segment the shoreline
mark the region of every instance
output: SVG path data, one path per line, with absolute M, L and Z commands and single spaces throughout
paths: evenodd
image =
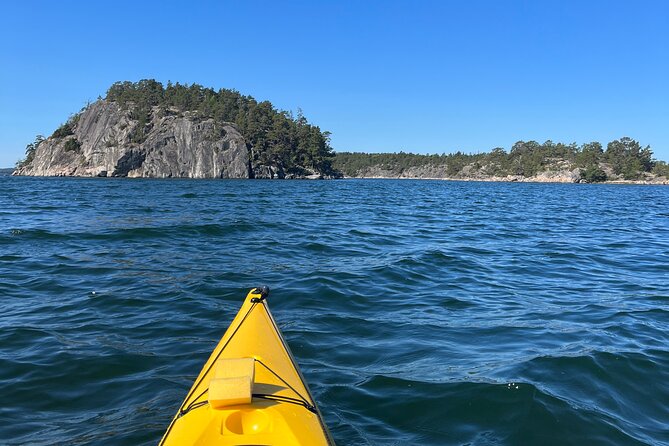
M 499 177 L 483 178 L 432 177 L 386 176 L 344 176 L 340 178 L 318 178 L 310 177 L 278 179 L 258 178 L 206 178 L 184 177 L 105 177 L 82 175 L 24 175 L 6 174 L 1 176 L 36 178 L 59 178 L 118 179 L 179 180 L 234 180 L 287 181 L 294 180 L 299 181 L 330 180 L 418 180 L 464 182 L 514 183 L 553 184 L 598 184 L 621 185 L 669 185 L 669 179 L 639 180 L 610 180 L 598 182 L 592 182 L 570 181 L 563 179 L 546 177 L 508 178 Z
M 546 184 L 602 184 L 625 185 L 669 185 L 669 179 L 659 180 L 610 180 L 598 182 L 589 182 L 571 181 L 555 179 L 548 180 L 548 179 L 532 177 L 522 178 L 516 178 L 510 179 L 497 177 L 487 178 L 466 178 L 444 177 L 418 177 L 396 176 L 362 176 L 358 177 L 344 176 L 343 179 L 371 179 L 394 180 L 431 180 L 448 181 L 471 182 L 486 182 L 509 183 L 523 183 Z

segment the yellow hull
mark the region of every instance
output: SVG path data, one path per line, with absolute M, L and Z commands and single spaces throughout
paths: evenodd
M 334 445 L 303 377 L 267 306 L 266 297 L 269 289 L 255 288 L 249 293 L 238 313 L 203 368 L 162 439 L 159 445 L 307 445 L 311 446 Z

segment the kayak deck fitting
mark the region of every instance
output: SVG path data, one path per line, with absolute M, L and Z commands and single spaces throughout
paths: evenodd
M 301 373 L 267 306 L 268 287 L 251 289 L 240 310 L 207 361 L 159 444 L 163 445 L 334 445 L 313 398 Z

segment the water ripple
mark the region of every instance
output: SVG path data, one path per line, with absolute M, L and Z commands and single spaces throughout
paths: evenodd
M 248 288 L 264 283 L 272 287 L 271 306 L 339 445 L 538 444 L 651 445 L 668 444 L 669 382 L 669 224 L 669 189 L 661 187 L 468 183 L 433 181 L 286 181 L 282 182 L 0 178 L 0 289 L 4 306 L 0 316 L 0 384 L 3 390 L 0 436 L 6 444 L 156 444 L 203 363 L 235 313 Z

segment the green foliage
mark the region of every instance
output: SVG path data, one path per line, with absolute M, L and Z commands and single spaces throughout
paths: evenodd
M 27 145 L 25 153 L 26 155 L 24 159 L 20 160 L 16 163 L 16 168 L 21 168 L 31 163 L 34 159 L 35 153 L 38 147 L 46 138 L 42 135 L 37 135 L 34 142 Z
M 132 117 L 138 121 L 130 136 L 131 142 L 142 143 L 150 129 L 151 117 L 155 106 L 160 117 L 190 112 L 203 119 L 213 119 L 216 128 L 221 128 L 224 122 L 234 123 L 250 145 L 252 161 L 259 164 L 273 165 L 288 174 L 304 174 L 306 169 L 312 169 L 325 175 L 337 176 L 338 172 L 333 168 L 332 161 L 334 154 L 330 145 L 329 134 L 312 125 L 299 112 L 297 119 L 287 112 L 276 110 L 269 101 L 258 102 L 250 96 L 244 96 L 234 90 L 221 89 L 217 91 L 196 84 L 188 85 L 168 83 L 166 87 L 154 80 L 142 80 L 136 83 L 128 82 L 118 82 L 112 85 L 107 93 L 106 99 L 117 103 L 131 111 Z
M 587 168 L 596 165 L 603 160 L 603 152 L 602 145 L 598 142 L 592 142 L 581 145 L 581 150 L 577 153 L 575 157 L 576 165 L 583 168 Z
M 592 165 L 588 166 L 584 169 L 580 169 L 581 178 L 589 183 L 593 183 L 606 181 L 608 178 L 606 173 L 597 165 Z
M 117 102 L 123 106 L 127 106 L 131 104 L 139 104 L 150 107 L 159 105 L 163 102 L 164 96 L 164 90 L 162 84 L 154 80 L 142 80 L 136 83 L 127 81 L 114 83 L 108 90 L 106 99 Z
M 378 153 L 374 154 L 347 152 L 337 153 L 333 163 L 334 168 L 340 170 L 349 176 L 356 176 L 358 173 L 374 167 L 378 167 L 395 175 L 400 175 L 408 169 L 430 166 L 440 167 L 445 168 L 449 175 L 455 176 L 467 165 L 483 159 L 483 155 L 469 155 L 458 152 L 454 154 L 430 155 L 418 155 L 401 151 L 398 153 Z
M 64 145 L 64 150 L 67 152 L 73 151 L 75 152 L 79 152 L 81 148 L 81 144 L 80 143 L 76 138 L 77 137 L 75 137 L 67 139 Z
M 549 170 L 557 161 L 565 161 L 573 163 L 579 150 L 578 146 L 574 143 L 569 144 L 555 143 L 549 140 L 542 144 L 535 141 L 524 142 L 520 141 L 514 144 L 510 152 L 507 160 L 508 164 L 507 172 L 512 175 L 519 175 L 527 177 L 532 176 L 544 171 Z
M 137 143 L 139 144 L 145 141 L 152 127 L 151 120 L 151 109 L 143 105 L 132 110 L 130 114 L 130 118 L 137 121 L 129 136 L 130 142 Z
M 75 114 L 71 115 L 67 122 L 61 125 L 59 128 L 55 130 L 51 137 L 54 138 L 64 138 L 74 134 L 74 127 L 78 122 L 81 114 Z
M 73 128 L 69 121 L 60 126 L 58 129 L 56 129 L 52 135 L 52 138 L 63 138 L 69 136 L 73 134 Z
M 654 162 L 652 158 L 652 152 L 649 146 L 642 148 L 638 142 L 628 137 L 624 137 L 620 139 L 613 141 L 608 144 L 605 154 L 606 159 L 611 165 L 615 174 L 624 176 L 622 178 L 631 180 L 640 178 L 643 172 L 649 172 L 653 169 Z
M 669 164 L 663 161 L 656 161 L 653 167 L 652 172 L 654 174 L 659 176 L 663 176 L 667 178 L 669 178 Z

